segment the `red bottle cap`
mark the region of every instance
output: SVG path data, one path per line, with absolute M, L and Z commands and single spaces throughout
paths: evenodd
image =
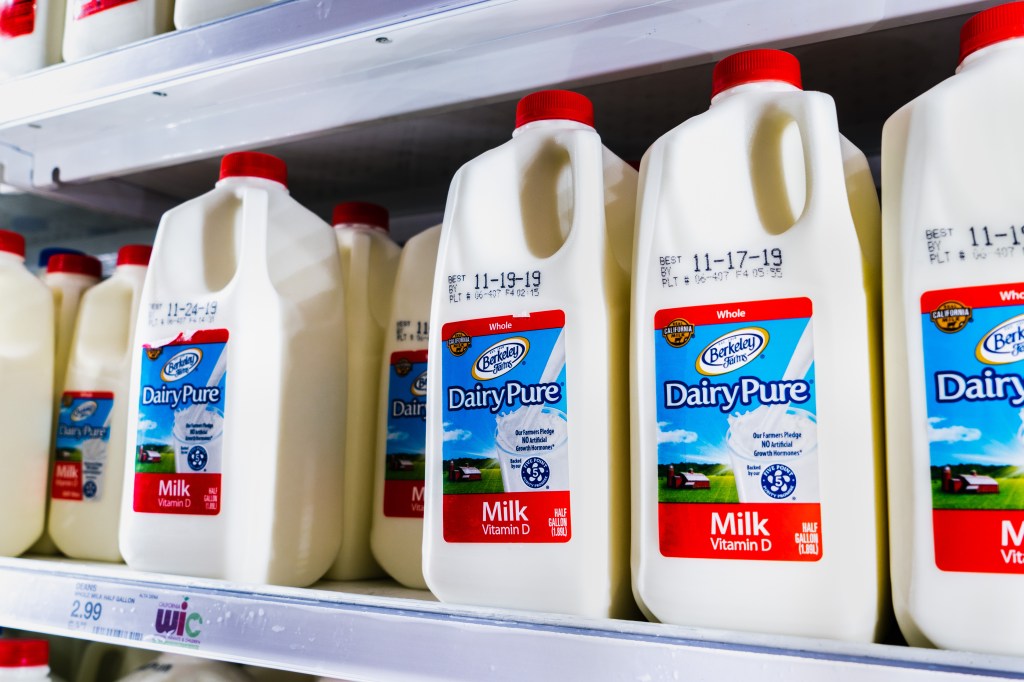
M 25 254 L 25 238 L 20 234 L 12 231 L 0 230 L 0 251 L 11 253 L 24 258 Z
M 594 127 L 594 116 L 592 102 L 585 96 L 575 92 L 563 90 L 545 90 L 530 94 L 522 98 L 517 105 L 516 120 L 516 129 L 533 121 L 546 120 L 569 120 L 579 122 Z
M 987 9 L 971 17 L 962 28 L 960 36 L 959 64 L 972 53 L 996 43 L 1024 36 L 1024 2 L 1012 2 Z
M 267 154 L 256 152 L 236 152 L 224 156 L 221 162 L 220 179 L 231 177 L 255 177 L 271 180 L 287 186 L 287 167 L 285 162 L 277 157 Z
M 132 244 L 123 246 L 118 252 L 117 261 L 117 266 L 127 265 L 148 266 L 152 251 L 152 247 L 147 245 Z
M 714 68 L 712 78 L 712 99 L 725 90 L 747 83 L 769 81 L 778 81 L 788 83 L 798 88 L 802 88 L 800 65 L 796 57 L 787 52 L 769 49 L 757 49 L 740 52 L 729 56 L 718 62 Z
M 99 260 L 92 256 L 81 254 L 56 254 L 48 261 L 47 273 L 64 273 L 85 275 L 99 279 L 102 274 L 102 266 Z
M 368 224 L 386 231 L 389 231 L 389 212 L 385 207 L 369 202 L 350 201 L 338 203 L 333 210 L 332 225 L 351 224 Z
M 36 667 L 48 665 L 49 644 L 48 640 L 30 639 L 0 639 L 0 668 Z

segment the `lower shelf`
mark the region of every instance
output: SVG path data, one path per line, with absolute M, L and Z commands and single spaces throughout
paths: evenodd
M 354 680 L 448 680 L 685 679 L 890 680 L 1024 678 L 1024 659 L 962 653 L 706 630 L 638 622 L 592 619 L 440 604 L 429 593 L 406 589 L 392 582 L 321 583 L 309 589 L 256 586 L 133 571 L 123 566 L 44 558 L 0 559 L 0 626 L 167 651 Z

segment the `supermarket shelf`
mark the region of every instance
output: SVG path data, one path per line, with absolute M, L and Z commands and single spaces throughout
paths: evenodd
M 714 679 L 764 679 L 765 675 L 788 680 L 962 680 L 988 678 L 1024 679 L 1024 659 L 692 629 L 659 624 L 591 619 L 447 605 L 429 601 L 429 595 L 380 582 L 320 584 L 311 589 L 260 587 L 135 572 L 124 567 L 54 559 L 0 559 L 0 626 L 169 651 L 187 650 L 194 655 L 355 680 L 417 680 Z M 193 619 L 183 622 L 182 635 L 157 633 L 160 606 L 177 607 L 185 601 Z M 162 617 L 169 627 L 177 623 L 172 609 Z

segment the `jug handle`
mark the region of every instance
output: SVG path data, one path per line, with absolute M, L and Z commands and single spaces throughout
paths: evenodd
M 250 272 L 261 281 L 269 281 L 268 257 L 269 207 L 269 192 L 261 188 L 246 187 L 242 190 L 241 201 L 242 207 L 241 244 L 238 267 L 236 277 L 243 273 Z

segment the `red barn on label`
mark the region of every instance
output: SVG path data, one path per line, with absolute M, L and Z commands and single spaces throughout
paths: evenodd
M 482 480 L 482 475 L 479 469 L 475 467 L 465 466 L 456 466 L 453 461 L 449 467 L 449 480 L 454 481 L 461 482 L 478 481 Z
M 674 467 L 670 465 L 666 484 L 669 489 L 682 489 L 686 490 L 703 489 L 710 489 L 710 481 L 707 475 L 696 473 L 691 469 L 686 472 L 676 475 Z
M 982 494 L 999 494 L 999 482 L 987 475 L 980 475 L 973 469 L 970 474 L 960 474 L 954 477 L 950 467 L 946 466 L 943 470 L 941 487 L 944 492 L 951 493 Z

